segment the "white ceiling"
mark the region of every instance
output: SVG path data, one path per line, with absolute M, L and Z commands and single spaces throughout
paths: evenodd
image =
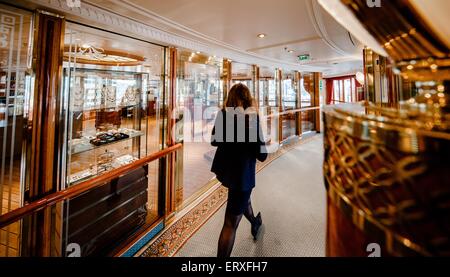
M 282 63 L 298 64 L 299 68 L 309 68 L 324 72 L 325 75 L 343 75 L 362 70 L 362 49 L 359 43 L 343 28 L 314 0 L 173 0 L 88 0 L 91 4 L 108 9 L 166 31 L 185 37 L 211 43 L 227 45 L 233 48 L 280 61 Z M 297 56 L 301 54 L 311 54 L 311 61 L 299 63 Z M 259 33 L 266 33 L 267 37 L 263 39 L 256 38 Z M 289 54 L 285 49 L 295 50 Z

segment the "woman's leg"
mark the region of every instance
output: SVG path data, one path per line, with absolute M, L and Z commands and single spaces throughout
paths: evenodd
M 241 215 L 235 215 L 231 213 L 231 212 L 227 210 L 225 216 L 225 220 L 224 225 L 221 232 L 218 245 L 218 253 L 217 255 L 219 258 L 230 257 L 234 245 L 236 232 L 242 217 L 242 213 Z
M 255 218 L 251 202 L 251 200 L 249 199 L 247 208 L 245 209 L 244 214 L 244 215 L 248 221 L 252 224 L 254 224 L 255 220 Z
M 254 214 L 250 198 L 249 198 L 247 207 L 246 208 L 244 211 L 244 214 L 247 219 L 251 224 L 251 232 L 256 242 L 257 238 L 259 231 L 260 227 L 262 224 L 261 213 L 257 213 L 259 214 L 255 217 Z

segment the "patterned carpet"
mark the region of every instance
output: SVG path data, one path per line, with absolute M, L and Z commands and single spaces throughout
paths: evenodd
M 323 181 L 322 167 L 323 157 L 323 140 L 321 136 L 317 136 L 306 143 L 301 144 L 288 152 L 270 164 L 257 174 L 257 187 L 252 196 L 253 206 L 256 213 L 261 210 L 263 221 L 263 229 L 259 239 L 255 244 L 250 234 L 250 224 L 243 218 L 239 227 L 232 256 L 237 257 L 321 257 L 325 256 L 326 214 L 326 194 Z M 188 240 L 175 256 L 184 257 L 212 257 L 216 256 L 218 238 L 223 222 L 225 207 L 223 206 Z

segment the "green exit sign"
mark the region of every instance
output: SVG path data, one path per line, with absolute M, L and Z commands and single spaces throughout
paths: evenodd
M 303 55 L 299 55 L 298 57 L 299 61 L 309 61 L 310 59 L 310 54 L 305 54 Z

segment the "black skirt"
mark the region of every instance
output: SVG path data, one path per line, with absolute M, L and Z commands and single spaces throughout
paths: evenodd
M 228 192 L 228 200 L 226 210 L 230 213 L 237 216 L 243 214 L 247 208 L 249 204 L 252 191 L 253 190 L 244 191 L 233 189 L 229 189 Z

